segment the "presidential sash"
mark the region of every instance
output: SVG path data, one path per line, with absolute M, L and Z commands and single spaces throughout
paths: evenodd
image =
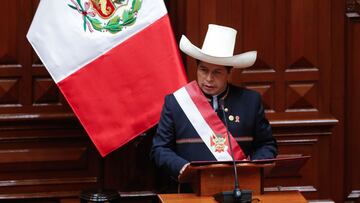
M 173 93 L 178 103 L 202 140 L 206 145 L 210 151 L 218 161 L 227 161 L 232 160 L 231 155 L 231 151 L 229 146 L 229 142 L 227 134 L 227 130 L 225 126 L 209 103 L 204 94 L 203 94 L 196 81 L 193 81 Z M 229 135 L 235 161 L 236 160 L 241 160 L 246 158 L 245 154 L 232 135 Z

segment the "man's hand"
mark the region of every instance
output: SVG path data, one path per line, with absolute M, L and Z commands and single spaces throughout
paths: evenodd
M 191 163 L 188 163 L 184 165 L 179 172 L 178 179 L 180 182 L 180 178 L 183 173 L 185 170 L 190 164 Z

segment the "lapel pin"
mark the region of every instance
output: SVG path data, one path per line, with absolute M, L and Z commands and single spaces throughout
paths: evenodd
M 234 120 L 234 116 L 233 115 L 229 115 L 229 120 L 232 121 Z
M 239 116 L 235 116 L 235 122 L 239 123 L 240 121 L 240 117 Z

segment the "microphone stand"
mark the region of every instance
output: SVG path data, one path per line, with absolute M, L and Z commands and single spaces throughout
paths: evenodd
M 226 129 L 227 131 L 227 137 L 230 149 L 232 161 L 233 162 L 234 180 L 234 190 L 232 191 L 225 191 L 214 195 L 215 199 L 219 202 L 226 203 L 230 203 L 234 202 L 238 203 L 251 203 L 252 199 L 252 191 L 250 190 L 240 190 L 239 185 L 237 170 L 236 163 L 234 156 L 234 151 L 233 153 L 232 145 L 230 139 L 230 133 L 228 127 L 226 116 L 224 108 L 224 100 L 219 100 L 220 104 Z

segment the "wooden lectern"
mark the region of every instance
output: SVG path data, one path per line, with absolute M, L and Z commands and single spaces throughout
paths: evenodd
M 224 191 L 230 191 L 234 189 L 234 177 L 233 166 L 230 162 L 226 163 L 222 162 L 218 163 L 213 163 L 209 164 L 204 162 L 203 164 L 196 162 L 198 163 L 191 163 L 189 167 L 184 171 L 179 180 L 182 183 L 188 182 L 192 187 L 193 191 L 199 196 L 211 196 L 219 192 Z M 254 195 L 259 195 L 263 193 L 263 174 L 264 168 L 274 166 L 274 163 L 254 164 L 256 163 L 238 163 L 236 165 L 238 173 L 239 184 L 240 188 L 252 190 Z
M 198 162 L 191 162 L 189 167 L 183 172 L 179 179 L 179 183 L 190 183 L 194 192 L 195 192 L 197 196 L 210 196 L 223 191 L 230 191 L 234 189 L 234 173 L 232 161 L 226 162 L 213 162 L 200 161 Z M 259 195 L 263 194 L 263 184 L 264 172 L 269 173 L 278 173 L 285 169 L 287 173 L 296 173 L 303 165 L 310 156 L 301 156 L 303 157 L 291 158 L 283 158 L 254 161 L 237 161 L 236 165 L 237 169 L 240 189 L 252 190 L 253 195 Z
M 213 196 L 214 195 L 220 192 L 234 190 L 234 175 L 232 161 L 228 162 L 192 162 L 190 164 L 179 178 L 180 183 L 190 183 L 193 189 L 196 194 L 158 194 L 159 200 L 163 203 L 187 203 L 208 202 L 215 203 L 217 202 Z M 273 174 L 285 174 L 289 175 L 298 173 L 300 169 L 310 157 L 308 156 L 302 156 L 298 157 L 289 157 L 272 159 L 255 161 L 237 161 L 236 165 L 239 179 L 240 189 L 252 190 L 253 199 L 255 199 L 263 203 L 271 203 L 275 202 L 280 203 L 286 203 L 290 202 L 295 203 L 307 203 L 306 199 L 302 196 L 300 192 L 268 192 L 263 195 L 263 182 L 264 174 L 272 175 Z

